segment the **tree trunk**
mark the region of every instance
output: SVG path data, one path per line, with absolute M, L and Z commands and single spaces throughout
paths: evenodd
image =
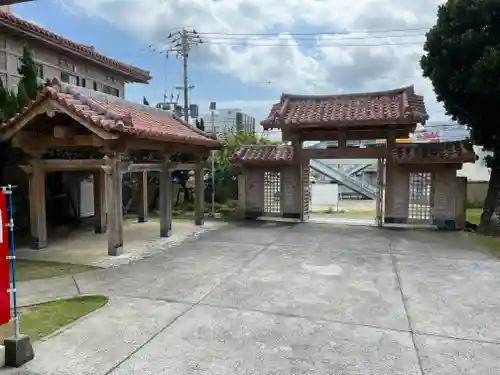
M 491 220 L 493 216 L 498 216 L 500 214 L 498 204 L 500 203 L 498 198 L 500 195 L 500 168 L 492 168 L 489 183 L 488 190 L 483 206 L 483 211 L 481 216 L 480 229 L 481 233 L 489 235 L 495 234 L 498 230 L 498 220 Z

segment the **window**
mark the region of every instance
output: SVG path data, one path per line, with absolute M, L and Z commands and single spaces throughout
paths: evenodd
M 43 65 L 39 63 L 36 64 L 37 67 L 37 71 L 38 77 L 42 78 L 43 80 L 44 76 L 44 72 Z
M 96 83 L 94 80 L 93 85 L 93 89 L 94 91 L 98 91 L 97 81 Z
M 104 93 L 112 95 L 118 97 L 120 96 L 119 90 L 115 88 L 108 85 L 104 85 L 103 87 L 103 91 Z
M 68 72 L 62 71 L 60 74 L 61 80 L 62 82 L 69 83 L 69 74 Z
M 61 77 L 61 81 L 74 85 L 79 86 L 80 84 L 80 77 L 76 75 L 69 73 L 65 71 L 62 71 L 60 75 Z
M 82 87 L 86 87 L 86 80 L 87 79 L 83 78 L 81 80 L 81 85 Z

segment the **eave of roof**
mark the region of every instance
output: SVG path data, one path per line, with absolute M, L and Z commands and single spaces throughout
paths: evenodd
M 160 110 L 108 95 L 61 82 L 55 78 L 50 86 L 45 87 L 36 99 L 15 116 L 7 121 L 0 129 L 2 140 L 8 140 L 17 130 L 11 130 L 31 113 L 45 103 L 52 101 L 63 108 L 74 118 L 110 133 L 126 134 L 140 138 L 155 140 L 165 142 L 207 147 L 212 149 L 220 147 L 220 143 L 213 135 L 200 130 L 178 118 Z
M 5 27 L 14 32 L 18 32 L 26 36 L 34 38 L 48 45 L 54 49 L 64 51 L 80 58 L 82 58 L 107 68 L 128 78 L 131 82 L 146 83 L 152 78 L 150 72 L 119 61 L 106 56 L 95 51 L 93 47 L 72 41 L 34 24 L 24 20 L 12 14 L 6 12 L 0 11 L 0 25 Z
M 350 123 L 360 125 L 367 125 L 374 124 L 383 125 L 384 123 L 391 124 L 413 124 L 417 122 L 425 123 L 428 118 L 424 103 L 423 96 L 415 94 L 413 85 L 400 88 L 381 91 L 326 95 L 316 95 L 282 94 L 280 101 L 273 105 L 267 118 L 261 122 L 265 129 L 278 128 L 285 124 L 306 125 L 323 125 L 328 126 L 335 125 L 344 126 Z M 370 99 L 385 97 L 389 98 L 397 95 L 401 96 L 401 108 L 403 117 L 387 119 L 370 119 L 354 120 L 350 119 L 325 121 L 321 121 L 318 123 L 317 119 L 313 120 L 295 119 L 290 120 L 286 118 L 288 112 L 295 110 L 299 106 L 303 106 L 310 105 L 310 102 L 317 103 L 325 102 L 325 104 L 339 102 L 341 103 L 363 98 Z M 303 102 L 298 104 L 297 103 L 295 108 L 292 106 L 297 102 Z

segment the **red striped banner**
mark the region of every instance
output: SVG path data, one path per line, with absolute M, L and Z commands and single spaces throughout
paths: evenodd
M 10 262 L 7 258 L 9 255 L 9 233 L 7 225 L 8 221 L 7 200 L 4 192 L 0 190 L 0 325 L 8 323 L 10 320 L 10 311 L 11 307 L 10 304 L 11 300 L 9 291 L 10 287 Z

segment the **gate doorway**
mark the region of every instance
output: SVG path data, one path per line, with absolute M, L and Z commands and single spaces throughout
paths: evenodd
M 281 201 L 281 172 L 275 172 L 265 171 L 264 174 L 264 214 L 270 216 L 280 216 L 282 212 Z
M 431 224 L 432 220 L 432 173 L 426 172 L 418 172 L 414 173 L 409 173 L 409 189 L 408 212 L 408 224 Z

